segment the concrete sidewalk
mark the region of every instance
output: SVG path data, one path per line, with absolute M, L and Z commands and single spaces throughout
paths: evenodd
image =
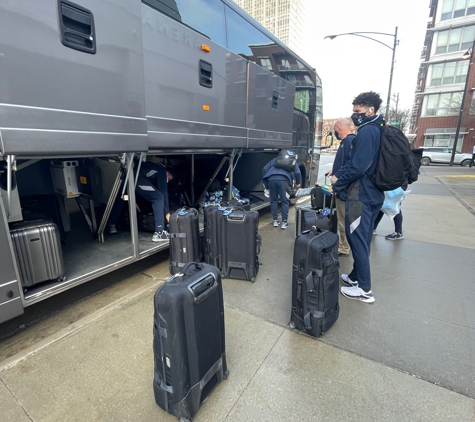
M 373 288 L 376 300 L 372 306 L 340 297 L 341 317 L 330 331 L 317 340 L 288 329 L 294 225 L 287 230 L 270 227 L 270 216 L 261 219 L 261 230 L 264 242 L 261 257 L 264 264 L 254 284 L 237 280 L 224 280 L 227 355 L 230 375 L 213 393 L 196 416 L 195 421 L 475 421 L 475 210 L 475 170 L 455 167 L 430 166 L 423 168 L 419 181 L 410 187 L 412 192 L 403 203 L 405 240 L 393 242 L 384 239 L 384 235 L 393 231 L 392 221 L 384 217 L 373 241 L 372 260 Z M 76 320 L 59 331 L 34 341 L 24 350 L 4 359 L 0 364 L 0 421 L 176 421 L 155 405 L 152 388 L 153 369 L 152 338 L 153 292 L 168 277 L 168 262 L 163 262 L 133 277 L 136 289 L 105 307 Z M 342 273 L 351 269 L 351 257 L 340 260 Z

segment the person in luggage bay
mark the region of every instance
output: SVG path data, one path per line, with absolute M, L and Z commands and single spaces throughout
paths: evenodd
M 348 274 L 341 274 L 341 281 L 347 286 L 341 287 L 341 293 L 347 298 L 359 300 L 366 303 L 373 303 L 375 299 L 371 289 L 370 248 L 375 221 L 384 201 L 384 193 L 376 188 L 371 181 L 369 175 L 374 174 L 377 164 L 380 146 L 380 130 L 378 126 L 385 124 L 382 115 L 377 113 L 382 101 L 379 95 L 374 92 L 368 92 L 358 95 L 353 101 L 353 113 L 351 118 L 357 129 L 357 134 L 353 144 L 350 161 L 331 177 L 332 190 L 338 194 L 341 200 L 345 200 L 345 226 L 347 238 L 352 251 L 354 261 L 352 271 Z
M 150 161 L 146 161 L 141 164 L 136 189 L 136 193 L 151 203 L 153 211 L 155 223 L 155 232 L 152 237 L 152 242 L 168 241 L 170 238 L 169 234 L 165 229 L 165 218 L 168 222 L 170 217 L 169 208 L 168 188 L 166 184 L 173 179 L 173 169 L 161 163 L 157 163 Z
M 276 158 L 272 158 L 262 169 L 263 183 L 266 189 L 269 189 L 271 204 L 271 210 L 273 218 L 273 227 L 277 227 L 281 224 L 278 218 L 278 203 L 279 197 L 281 202 L 281 214 L 282 220 L 281 229 L 286 229 L 289 227 L 288 223 L 289 201 L 286 195 L 286 190 L 287 182 L 291 187 L 293 183 L 292 173 L 293 171 L 296 183 L 294 188 L 299 189 L 301 182 L 301 173 L 296 162 L 294 163 L 292 172 L 282 168 L 275 167 Z
M 349 161 L 351 153 L 352 143 L 355 138 L 356 137 L 352 131 L 352 123 L 350 118 L 340 118 L 334 125 L 334 132 L 337 139 L 341 141 L 335 157 L 332 169 L 328 171 L 325 175 L 328 176 L 336 175 L 339 170 Z M 345 225 L 345 201 L 341 200 L 337 193 L 336 198 L 336 205 L 338 225 L 340 239 L 338 251 L 339 256 L 349 257 L 350 247 L 346 236 Z

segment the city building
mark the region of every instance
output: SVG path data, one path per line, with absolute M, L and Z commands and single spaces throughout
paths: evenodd
M 303 45 L 305 17 L 304 12 L 304 4 L 306 0 L 234 0 L 234 2 L 254 18 L 295 52 L 301 54 Z
M 414 104 L 411 117 L 410 130 L 414 137 L 414 147 L 429 146 L 453 147 L 457 126 L 461 125 L 456 150 L 471 153 L 475 142 L 475 66 L 469 66 L 475 37 L 475 0 L 431 0 L 429 17 L 418 76 Z M 459 118 L 464 91 L 466 94 L 460 122 Z

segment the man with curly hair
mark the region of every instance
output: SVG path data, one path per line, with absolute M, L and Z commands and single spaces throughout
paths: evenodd
M 379 127 L 385 124 L 382 115 L 377 113 L 382 102 L 380 95 L 372 91 L 358 95 L 353 102 L 353 113 L 351 118 L 357 129 L 357 135 L 352 144 L 350 160 L 332 176 L 331 181 L 333 191 L 338 192 L 340 199 L 345 201 L 345 229 L 354 259 L 353 268 L 350 274 L 342 274 L 341 279 L 345 286 L 341 288 L 341 293 L 347 298 L 359 300 L 365 303 L 373 303 L 375 299 L 371 289 L 370 248 L 375 221 L 384 201 L 384 194 L 374 186 L 369 176 L 374 174 L 377 164 L 380 147 L 380 131 Z

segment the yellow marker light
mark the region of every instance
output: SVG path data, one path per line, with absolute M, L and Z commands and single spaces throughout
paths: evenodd
M 210 106 L 206 105 L 203 105 L 203 110 L 206 111 L 210 111 Z
M 87 180 L 86 177 L 82 176 L 80 176 L 80 183 L 83 184 L 87 184 Z
M 211 50 L 210 46 L 209 46 L 205 44 L 201 44 L 201 50 L 205 52 L 209 53 Z

